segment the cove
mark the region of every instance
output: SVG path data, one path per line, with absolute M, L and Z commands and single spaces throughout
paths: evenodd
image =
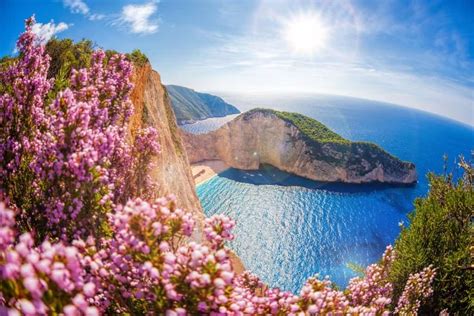
M 474 143 L 474 128 L 421 111 L 364 100 L 345 98 L 297 98 L 274 100 L 270 98 L 240 101 L 236 98 L 229 100 L 244 110 L 242 103 L 248 108 L 258 106 L 269 107 L 273 104 L 279 104 L 277 109 L 302 113 L 318 120 L 348 139 L 375 142 L 398 157 L 415 163 L 419 174 L 419 182 L 411 187 L 368 185 L 359 186 L 319 183 L 291 175 L 266 166 L 260 170 L 250 172 L 233 169 L 229 169 L 197 187 L 197 192 L 207 216 L 219 213 L 227 214 L 236 220 L 235 240 L 228 245 L 240 256 L 247 268 L 257 274 L 270 285 L 297 293 L 307 278 L 317 273 L 323 276 L 328 275 L 339 287 L 345 287 L 349 279 L 357 274 L 347 266 L 352 263 L 365 266 L 378 260 L 388 244 L 393 244 L 400 231 L 400 224 L 409 225 L 407 215 L 411 211 L 414 200 L 428 192 L 428 183 L 425 175 L 429 172 L 443 173 L 443 154 L 448 156 L 448 171 L 456 172 L 456 156 L 461 155 L 470 158 Z M 213 118 L 211 126 L 206 120 L 187 127 L 201 133 L 219 126 Z M 222 118 L 222 123 L 230 119 Z

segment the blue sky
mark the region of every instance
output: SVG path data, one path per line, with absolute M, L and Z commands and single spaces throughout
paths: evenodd
M 154 68 L 159 71 L 164 82 L 183 85 L 199 90 L 232 93 L 292 93 L 305 94 L 318 93 L 344 95 L 389 102 L 431 111 L 474 126 L 474 1 L 357 1 L 343 0 L 321 1 L 272 1 L 182 0 L 141 1 L 119 0 L 112 1 L 68 0 L 43 1 L 39 0 L 0 0 L 0 55 L 12 54 L 16 38 L 23 28 L 23 20 L 34 13 L 39 23 L 35 29 L 46 41 L 50 36 L 91 39 L 100 47 L 127 52 L 139 48 L 148 55 Z

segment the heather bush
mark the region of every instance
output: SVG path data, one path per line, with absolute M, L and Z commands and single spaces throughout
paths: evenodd
M 77 311 L 77 314 L 98 315 L 98 309 L 89 302 L 93 292 L 94 284 L 86 282 L 86 274 L 81 261 L 83 256 L 75 246 L 67 246 L 61 242 L 53 244 L 47 240 L 35 247 L 33 237 L 29 232 L 16 237 L 15 227 L 14 212 L 5 208 L 3 203 L 0 203 L 0 221 L 2 225 L 0 232 L 0 314 L 17 315 L 41 315 L 63 313 L 67 315 L 74 315 L 73 311 Z
M 47 78 L 55 78 L 55 91 L 59 91 L 67 87 L 68 87 L 68 78 L 70 77 L 72 70 L 76 69 L 76 70 L 90 67 L 94 50 L 96 46 L 92 41 L 84 39 L 75 42 L 71 39 L 62 39 L 52 38 L 45 44 L 45 52 L 51 57 L 50 66 L 48 70 Z M 125 58 L 137 67 L 141 67 L 149 62 L 147 56 L 137 49 L 136 49 L 129 53 L 125 54 Z M 112 57 L 120 54 L 116 51 L 112 50 L 106 50 L 105 53 L 107 62 Z M 7 62 L 8 58 L 5 58 L 5 62 Z M 0 64 L 2 64 L 2 60 L 0 58 Z
M 30 31 L 35 20 L 29 19 L 26 24 L 27 31 L 21 35 L 18 42 L 19 58 L 1 73 L 2 86 L 8 87 L 0 98 L 0 192 L 12 207 L 22 211 L 18 215 L 21 230 L 28 231 L 34 228 L 41 239 L 47 235 L 59 237 L 64 240 L 92 235 L 100 236 L 107 232 L 105 217 L 117 202 L 124 201 L 129 197 L 144 192 L 136 187 L 139 183 L 130 179 L 135 175 L 134 170 L 146 170 L 147 156 L 156 154 L 160 147 L 156 144 L 156 132 L 151 127 L 139 132 L 134 147 L 127 142 L 127 127 L 132 108 L 129 96 L 132 85 L 130 81 L 132 66 L 123 55 L 114 55 L 106 62 L 104 52 L 99 50 L 91 54 L 90 67 L 78 70 L 72 69 L 66 90 L 59 91 L 51 101 L 54 79 L 47 76 L 51 60 L 44 52 L 44 47 L 36 44 L 34 34 Z
M 210 246 L 189 241 L 195 221 L 191 215 L 177 208 L 173 198 L 160 198 L 150 204 L 139 199 L 132 200 L 109 214 L 108 222 L 113 233 L 97 241 L 90 237 L 85 241 L 77 239 L 67 246 L 62 242 L 53 242 L 46 240 L 40 245 L 35 247 L 31 234 L 25 233 L 18 237 L 15 232 L 13 211 L 0 207 L 0 220 L 5 228 L 0 231 L 0 300 L 10 312 L 18 311 L 24 314 L 31 315 L 61 312 L 68 315 L 108 313 L 144 314 L 148 313 L 173 315 L 202 314 L 230 315 L 253 314 L 293 315 L 304 313 L 316 315 L 321 314 L 388 314 L 391 301 L 391 286 L 384 278 L 387 269 L 393 260 L 393 249 L 388 247 L 381 262 L 367 267 L 365 278 L 354 278 L 345 292 L 337 290 L 328 279 L 310 278 L 303 287 L 299 296 L 274 288 L 268 288 L 255 276 L 247 272 L 239 276 L 233 271 L 228 251 L 222 242 L 233 238 L 230 230 L 234 224 L 232 220 L 220 215 L 211 218 L 204 224 Z M 430 295 L 430 283 L 434 275 L 434 269 L 429 268 L 411 277 L 396 310 L 402 313 L 416 313 L 422 299 Z
M 401 314 L 413 315 L 417 314 L 421 304 L 422 300 L 428 298 L 432 295 L 433 291 L 431 284 L 435 275 L 435 270 L 430 266 L 420 271 L 422 272 L 409 275 L 409 277 L 398 303 L 397 307 L 395 311 Z
M 415 314 L 422 301 L 431 294 L 430 285 L 436 271 L 429 267 L 411 275 L 398 303 L 392 302 L 392 285 L 387 278 L 396 255 L 392 248 L 388 247 L 380 263 L 369 266 L 362 277 L 354 278 L 345 292 L 338 290 L 328 279 L 310 278 L 303 287 L 299 295 L 266 286 L 254 275 L 247 271 L 238 276 L 233 269 L 225 242 L 234 238 L 232 232 L 235 222 L 225 216 L 218 215 L 205 220 L 203 231 L 205 242 L 198 243 L 192 239 L 195 223 L 192 215 L 178 208 L 174 197 L 154 198 L 153 184 L 147 176 L 152 160 L 159 150 L 156 140 L 156 130 L 149 128 L 137 131 L 133 144 L 126 131 L 131 109 L 129 98 L 131 65 L 122 55 L 114 55 L 107 61 L 103 51 L 93 52 L 89 67 L 72 71 L 67 88 L 51 94 L 53 79 L 46 78 L 50 59 L 37 44 L 31 29 L 34 19 L 27 19 L 25 32 L 18 41 L 19 57 L 0 73 L 3 88 L 0 103 L 0 196 L 8 205 L 0 204 L 0 314 L 17 315 L 63 314 L 68 315 L 124 314 L 137 315 L 147 314 L 186 315 L 206 314 L 217 315 L 289 315 L 346 314 L 375 315 L 388 314 L 395 305 L 395 312 L 402 314 Z

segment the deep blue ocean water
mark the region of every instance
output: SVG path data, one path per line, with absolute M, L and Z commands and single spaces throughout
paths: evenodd
M 398 157 L 415 163 L 419 174 L 419 183 L 412 187 L 395 187 L 376 185 L 350 185 L 318 183 L 288 174 L 266 165 L 259 171 L 248 172 L 230 169 L 198 186 L 197 192 L 207 216 L 219 213 L 227 214 L 236 220 L 236 239 L 228 245 L 236 251 L 248 269 L 260 276 L 268 284 L 298 293 L 307 278 L 317 273 L 323 276 L 327 275 L 343 288 L 355 274 L 348 266 L 349 262 L 365 266 L 378 260 L 388 244 L 392 244 L 400 231 L 399 224 L 408 225 L 406 214 L 411 211 L 414 199 L 427 193 L 428 185 L 425 175 L 428 171 L 443 172 L 443 155 L 448 155 L 449 169 L 455 171 L 455 158 L 461 154 L 470 159 L 474 145 L 474 128 L 421 111 L 371 101 L 348 98 L 322 96 L 293 98 L 289 97 L 270 98 L 266 97 L 225 98 L 243 111 L 257 106 L 297 112 L 313 117 L 348 139 L 374 142 Z M 218 118 L 183 127 L 193 132 L 202 132 L 215 129 L 230 118 Z

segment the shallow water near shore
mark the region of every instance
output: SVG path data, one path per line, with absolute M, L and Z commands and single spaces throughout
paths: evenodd
M 399 224 L 407 225 L 407 215 L 412 209 L 414 199 L 427 193 L 428 185 L 425 175 L 428 171 L 443 172 L 443 154 L 448 155 L 449 169 L 453 169 L 456 157 L 461 154 L 468 158 L 474 146 L 474 128 L 420 111 L 363 100 L 333 97 L 279 98 L 242 98 L 230 96 L 225 99 L 244 110 L 257 106 L 297 112 L 313 117 L 348 139 L 374 142 L 401 159 L 415 162 L 419 176 L 419 182 L 413 187 L 398 187 L 378 185 L 353 185 L 318 183 L 280 171 L 270 166 L 264 166 L 258 171 L 227 170 L 197 187 L 197 192 L 207 216 L 219 213 L 227 214 L 237 221 L 236 238 L 229 246 L 239 255 L 246 267 L 272 286 L 298 292 L 307 278 L 317 273 L 323 276 L 327 275 L 341 287 L 345 287 L 349 279 L 356 275 L 347 265 L 353 263 L 365 266 L 378 260 L 387 245 L 393 243 L 400 231 Z M 230 118 L 212 119 L 212 124 L 204 121 L 185 127 L 188 131 L 192 125 L 193 133 L 215 129 Z

